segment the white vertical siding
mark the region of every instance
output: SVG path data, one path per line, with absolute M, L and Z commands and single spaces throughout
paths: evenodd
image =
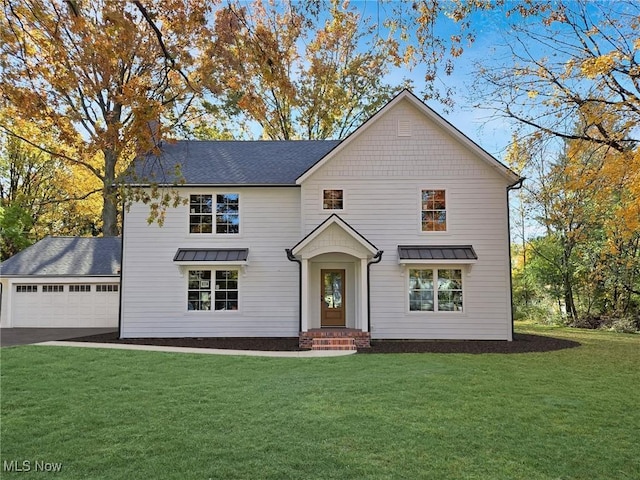
M 298 265 L 287 260 L 285 251 L 300 239 L 300 189 L 296 187 L 246 187 L 242 188 L 212 188 L 184 189 L 183 194 L 187 199 L 189 194 L 214 194 L 222 192 L 240 193 L 240 236 L 188 235 L 188 209 L 184 205 L 168 212 L 163 226 L 147 225 L 148 206 L 135 204 L 126 215 L 123 239 L 123 337 L 193 337 L 202 336 L 219 337 L 236 336 L 261 337 L 298 336 Z M 239 311 L 217 312 L 187 311 L 187 270 L 200 267 L 179 267 L 172 260 L 178 248 L 249 248 L 248 266 L 239 275 Z M 216 268 L 210 264 L 200 268 Z
M 444 131 L 430 122 L 407 101 L 403 101 L 372 124 L 335 157 L 309 177 L 302 186 L 303 230 L 307 234 L 329 215 L 321 209 L 322 189 L 341 188 L 345 190 L 345 210 L 337 213 L 349 224 L 385 253 L 382 262 L 371 267 L 371 326 L 373 338 L 486 339 L 511 339 L 511 329 L 506 180 L 486 163 L 458 143 Z M 464 266 L 464 313 L 408 313 L 406 271 L 398 264 L 397 246 L 403 244 L 432 245 L 473 245 L 478 257 L 477 263 L 469 270 Z M 447 232 L 421 233 L 420 224 L 420 189 L 445 189 L 447 202 Z M 397 136 L 398 120 L 411 121 L 411 136 Z

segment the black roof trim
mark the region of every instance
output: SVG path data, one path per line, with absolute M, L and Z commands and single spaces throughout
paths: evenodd
M 435 246 L 429 246 L 423 245 L 417 246 L 413 245 L 398 245 L 398 255 L 400 260 L 435 260 L 439 261 L 454 260 L 477 260 L 477 255 L 471 245 L 457 245 Z
M 200 248 L 194 248 L 190 249 L 186 248 L 179 248 L 172 260 L 178 262 L 182 261 L 195 262 L 243 262 L 247 260 L 249 251 L 249 248 L 233 249 L 222 249 Z

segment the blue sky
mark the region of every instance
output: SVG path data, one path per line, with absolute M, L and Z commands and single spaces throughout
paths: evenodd
M 448 76 L 443 73 L 437 83 L 453 87 L 455 92 L 454 100 L 456 105 L 452 108 L 447 108 L 436 100 L 429 100 L 427 104 L 489 153 L 502 160 L 511 139 L 511 126 L 503 119 L 491 118 L 491 110 L 473 108 L 473 100 L 470 96 L 469 84 L 474 83 L 473 64 L 477 61 L 492 61 L 492 49 L 504 41 L 500 33 L 509 27 L 503 10 L 474 13 L 471 17 L 472 30 L 476 35 L 476 41 L 471 45 L 466 47 L 462 56 L 456 59 L 453 74 Z M 374 24 L 379 23 L 378 34 L 385 37 L 387 30 L 381 24 L 392 15 L 392 9 L 399 4 L 393 1 L 373 0 L 349 0 L 349 8 L 357 10 Z M 400 85 L 405 77 L 413 81 L 415 94 L 420 97 L 425 85 L 424 78 L 425 69 L 419 65 L 411 70 L 404 68 L 396 68 L 385 78 L 390 85 Z M 455 22 L 443 15 L 436 26 L 437 34 L 444 38 L 461 31 Z M 249 9 L 252 5 L 252 0 L 240 0 Z M 404 9 L 410 8 L 410 0 L 396 0 L 405 2 Z M 279 0 L 275 0 L 276 9 L 280 5 Z M 260 133 L 255 132 L 256 137 L 260 137 Z M 297 0 L 288 0 L 295 4 Z
M 443 86 L 453 87 L 455 92 L 455 107 L 447 109 L 439 101 L 432 100 L 427 102 L 429 106 L 439 113 L 451 123 L 487 151 L 498 158 L 502 158 L 511 139 L 511 125 L 504 119 L 491 118 L 492 114 L 489 110 L 474 108 L 469 87 L 475 80 L 473 65 L 476 61 L 493 62 L 493 58 L 503 41 L 502 32 L 509 27 L 503 11 L 474 13 L 471 18 L 471 24 L 477 40 L 471 45 L 466 47 L 462 56 L 456 59 L 453 75 L 448 76 L 443 73 L 437 82 Z M 419 65 L 411 71 L 407 69 L 396 69 L 388 77 L 388 81 L 393 84 L 400 83 L 403 78 L 410 78 L 414 83 L 415 94 L 419 95 L 424 86 L 424 69 Z M 385 18 L 384 8 L 389 9 L 393 5 L 385 4 L 380 5 L 376 0 L 362 1 L 353 1 L 349 4 L 375 20 Z M 443 16 L 436 28 L 437 33 L 445 38 L 460 31 L 454 21 Z

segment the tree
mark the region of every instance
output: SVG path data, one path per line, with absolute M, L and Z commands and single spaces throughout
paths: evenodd
M 526 295 L 531 278 L 539 288 L 531 290 L 537 295 L 546 293 L 540 286 L 550 285 L 546 294 L 555 298 L 555 292 L 560 292 L 561 309 L 571 324 L 598 325 L 601 317 L 622 317 L 633 315 L 639 307 L 637 294 L 640 281 L 640 256 L 638 247 L 640 235 L 635 218 L 627 222 L 629 195 L 624 171 L 610 167 L 620 161 L 609 157 L 620 154 L 608 146 L 598 145 L 582 140 L 567 140 L 561 154 L 542 148 L 540 140 L 535 138 L 526 143 L 517 142 L 510 152 L 517 152 L 521 162 L 526 163 L 530 179 L 526 182 L 521 200 L 542 229 L 541 234 L 535 241 L 525 240 L 519 254 L 526 251 L 527 265 L 516 264 L 514 271 L 515 285 Z
M 4 0 L 0 26 L 0 94 L 9 118 L 18 118 L 46 131 L 49 139 L 46 143 L 15 129 L 8 121 L 0 123 L 1 130 L 45 152 L 68 166 L 80 166 L 100 181 L 102 192 L 102 234 L 109 236 L 118 234 L 116 176 L 126 168 L 137 152 L 152 149 L 157 139 L 149 128 L 149 122 L 165 118 L 178 122 L 190 112 L 196 93 L 198 80 L 194 73 L 196 58 L 191 54 L 205 33 L 205 19 L 210 3 L 203 0 L 171 0 L 155 3 L 148 9 L 139 2 L 36 0 Z
M 395 57 L 396 43 L 393 39 L 381 40 L 372 35 L 374 26 L 346 3 L 331 0 L 321 17 L 314 16 L 321 26 L 315 27 L 304 4 L 297 7 L 289 3 L 274 6 L 258 0 L 249 8 L 237 2 L 231 2 L 216 12 L 212 41 L 206 50 L 205 57 L 209 59 L 206 76 L 208 88 L 226 105 L 235 105 L 242 114 L 262 127 L 264 137 L 274 139 L 309 139 L 342 138 L 382 106 L 390 97 L 401 89 L 402 85 L 393 87 L 385 83 L 383 79 Z
M 531 132 L 542 132 L 552 136 L 569 140 L 583 140 L 594 144 L 607 146 L 621 153 L 633 151 L 638 140 L 636 127 L 640 121 L 640 72 L 636 62 L 637 52 L 640 48 L 640 4 L 631 1 L 607 2 L 591 2 L 587 0 L 526 2 L 537 7 L 524 18 L 514 15 L 509 29 L 505 34 L 507 43 L 505 47 L 510 54 L 509 64 L 496 66 L 478 65 L 477 72 L 481 79 L 474 93 L 480 99 L 479 104 L 497 105 L 497 113 L 526 126 L 532 127 Z M 612 116 L 616 118 L 615 123 L 608 120 Z
M 2 233 L 1 252 L 2 258 L 7 258 L 34 242 L 48 235 L 77 235 L 96 234 L 99 229 L 99 209 L 101 188 L 97 179 L 76 165 L 66 165 L 58 159 L 26 143 L 15 136 L 0 133 L 0 229 Z M 46 141 L 46 133 L 32 130 L 28 124 L 5 118 L 3 123 L 11 126 L 12 130 L 38 140 L 43 145 Z
M 640 278 L 638 247 L 640 231 L 640 153 L 637 127 L 640 123 L 640 73 L 636 61 L 640 43 L 640 6 L 635 2 L 592 2 L 578 0 L 553 2 L 539 1 L 521 2 L 523 16 L 515 9 L 508 10 L 512 20 L 505 37 L 510 63 L 498 66 L 478 65 L 479 81 L 474 92 L 479 104 L 492 106 L 497 114 L 515 122 L 522 152 L 537 152 L 554 140 L 562 154 L 524 155 L 524 174 L 529 178 L 527 200 L 536 210 L 549 238 L 554 237 L 561 247 L 558 267 L 562 272 L 564 297 L 570 319 L 590 314 L 624 315 L 637 308 Z M 581 297 L 573 306 L 571 297 L 575 294 Z M 550 165 L 549 157 L 558 159 Z

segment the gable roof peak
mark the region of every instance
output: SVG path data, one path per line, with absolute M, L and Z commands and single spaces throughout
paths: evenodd
M 490 167 L 494 169 L 512 184 L 519 182 L 521 178 L 509 168 L 477 144 L 429 106 L 409 89 L 404 88 L 385 105 L 329 152 L 297 178 L 296 183 L 301 184 L 315 172 L 345 148 L 379 119 L 403 100 L 409 101 L 415 107 L 427 118 L 482 160 Z

